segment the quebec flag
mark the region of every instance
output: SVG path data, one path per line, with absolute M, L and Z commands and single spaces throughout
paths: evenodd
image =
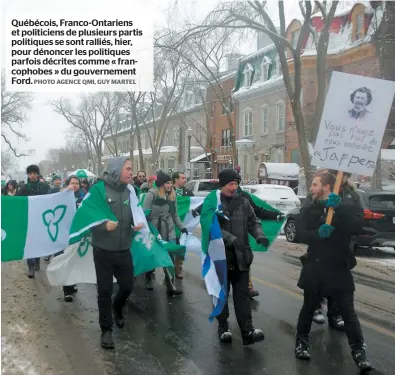
M 220 190 L 209 193 L 204 202 L 201 214 L 202 240 L 202 273 L 208 293 L 213 299 L 214 308 L 209 317 L 210 321 L 221 314 L 227 302 L 227 268 L 225 248 L 220 227 L 218 220 L 217 214 L 219 203 L 219 196 Z

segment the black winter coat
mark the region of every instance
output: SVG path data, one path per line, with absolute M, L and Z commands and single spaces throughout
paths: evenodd
M 222 211 L 230 220 L 220 219 L 220 224 L 223 238 L 227 254 L 227 260 L 229 264 L 228 256 L 234 254 L 234 261 L 237 265 L 240 271 L 248 271 L 253 260 L 253 253 L 251 249 L 248 245 L 248 236 L 249 234 L 257 240 L 266 238 L 263 232 L 260 221 L 257 218 L 252 207 L 247 199 L 238 193 L 230 199 L 221 195 L 221 199 Z M 239 238 L 246 245 L 244 250 L 234 246 L 234 241 Z
M 32 196 L 49 194 L 50 192 L 50 187 L 47 183 L 39 181 L 35 183 L 33 183 L 28 180 L 28 183 L 24 185 L 18 190 L 17 195 L 20 196 Z
M 356 264 L 356 259 L 349 247 L 350 240 L 353 234 L 357 233 L 361 230 L 362 224 L 362 218 L 360 214 L 360 208 L 355 204 L 347 202 L 341 204 L 336 208 L 332 223 L 331 225 L 335 228 L 330 238 L 326 239 L 319 238 L 319 229 L 321 225 L 325 223 L 327 209 L 325 207 L 324 202 L 311 202 L 304 205 L 299 216 L 298 228 L 300 233 L 301 241 L 308 244 L 307 254 L 302 259 L 303 265 L 298 283 L 299 288 L 312 293 L 316 293 L 320 292 L 324 295 L 332 295 L 342 293 L 350 293 L 354 291 L 355 287 L 352 275 L 351 270 Z

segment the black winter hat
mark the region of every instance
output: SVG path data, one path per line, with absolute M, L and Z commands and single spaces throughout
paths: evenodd
M 40 173 L 40 170 L 38 166 L 36 165 L 29 165 L 26 170 L 27 172 L 27 174 L 36 172 L 39 176 Z
M 171 176 L 162 171 L 158 171 L 157 174 L 156 186 L 159 187 L 163 186 L 166 183 L 173 180 L 172 179 Z
M 228 169 L 223 169 L 219 174 L 219 182 L 221 187 L 222 187 L 228 184 L 229 182 L 236 181 L 239 183 L 240 183 L 240 177 L 237 172 L 237 171 L 231 168 L 226 168 Z

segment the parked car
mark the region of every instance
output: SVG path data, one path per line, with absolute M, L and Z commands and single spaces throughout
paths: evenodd
M 192 180 L 190 181 L 185 185 L 187 189 L 191 190 L 195 196 L 206 197 L 211 191 L 215 190 L 220 189 L 219 180 L 217 179 L 201 179 L 199 180 Z
M 353 246 L 355 248 L 361 246 L 386 246 L 395 248 L 395 193 L 384 191 L 367 191 L 357 190 L 364 213 L 364 220 L 362 233 L 358 235 Z M 300 238 L 296 224 L 300 213 L 300 208 L 296 208 L 288 213 L 286 223 L 284 229 L 285 235 L 288 242 L 296 243 L 300 242 Z
M 261 199 L 265 201 L 273 207 L 277 209 L 286 214 L 297 207 L 300 207 L 300 201 L 293 189 L 285 185 L 263 184 L 257 185 L 245 185 L 240 187 L 245 191 L 257 196 Z

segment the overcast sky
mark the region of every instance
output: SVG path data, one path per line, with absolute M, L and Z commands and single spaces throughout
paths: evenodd
M 63 93 L 58 94 L 50 93 L 34 93 L 35 98 L 31 110 L 27 113 L 28 119 L 23 125 L 23 131 L 29 137 L 29 142 L 19 142 L 18 147 L 21 150 L 35 149 L 34 155 L 19 158 L 19 169 L 23 170 L 28 164 L 37 163 L 45 158 L 49 148 L 58 148 L 64 146 L 66 141 L 66 134 L 69 126 L 66 120 L 61 116 L 55 113 L 52 109 L 48 102 L 63 97 L 75 98 L 79 93 Z M 190 17 L 196 20 L 204 17 L 220 0 L 178 0 L 178 12 L 183 17 Z M 155 0 L 156 6 L 152 8 L 157 10 L 153 13 L 156 25 L 162 26 L 166 26 L 167 12 L 175 0 Z M 297 0 L 287 0 L 286 4 L 287 12 L 287 17 L 290 21 L 298 12 L 298 5 Z M 17 6 L 22 0 L 3 0 L 3 7 Z M 242 53 L 246 53 L 253 52 L 255 48 L 255 43 L 250 43 L 243 46 Z M 270 1 L 271 14 L 276 18 L 277 1 Z M 66 6 L 70 7 L 70 1 L 68 1 Z M 138 3 L 140 0 L 132 0 Z

